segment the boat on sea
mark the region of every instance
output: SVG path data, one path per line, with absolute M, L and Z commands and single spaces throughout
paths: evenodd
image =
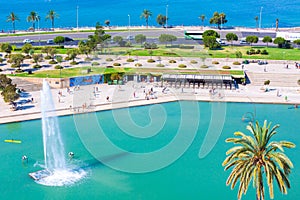
M 23 142 L 20 140 L 8 139 L 3 141 L 9 143 L 14 143 L 19 144 Z

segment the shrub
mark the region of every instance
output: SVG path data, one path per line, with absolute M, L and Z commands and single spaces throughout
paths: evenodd
M 255 53 L 257 54 L 260 54 L 261 52 L 261 50 L 259 49 L 258 50 L 257 49 Z
M 241 65 L 241 63 L 237 61 L 235 61 L 234 60 L 233 65 Z
M 24 59 L 25 58 L 26 59 L 30 59 L 33 58 L 29 55 L 25 55 Z
M 97 62 L 92 62 L 92 64 L 90 65 L 95 66 L 99 66 L 101 64 Z
M 54 60 L 51 60 L 50 59 L 49 64 L 56 64 L 58 63 Z
M 15 72 L 18 73 L 22 73 L 24 71 L 21 69 L 16 69 Z
M 220 63 L 217 61 L 212 61 L 212 64 L 216 64 L 215 65 Z
M 9 59 L 8 61 L 7 59 L 7 63 L 12 63 L 12 60 Z
M 75 61 L 71 61 L 70 64 L 72 65 L 76 65 L 79 64 Z
M 134 62 L 134 59 L 130 58 L 129 59 L 128 57 L 127 62 Z
M 194 49 L 194 46 L 184 45 L 179 45 L 179 48 L 182 49 Z
M 66 56 L 64 60 L 68 61 L 72 59 L 71 58 L 67 56 Z
M 210 68 L 206 65 L 202 65 L 202 66 L 199 67 L 201 68 Z
M 229 66 L 224 66 L 221 68 L 226 69 L 231 69 L 231 67 Z
M 265 49 L 261 51 L 261 54 L 264 55 L 268 55 L 267 49 L 266 51 Z
M 264 85 L 269 85 L 270 84 L 270 80 L 266 80 L 265 82 L 264 80 Z
M 156 61 L 153 59 L 148 59 L 147 62 L 150 63 L 154 63 Z
M 196 64 L 199 63 L 195 60 L 191 60 L 190 63 L 192 64 Z
M 140 63 L 136 63 L 135 66 L 137 67 L 141 67 L 143 65 Z
M 87 56 L 84 60 L 87 62 L 93 61 L 92 60 L 92 58 L 88 57 Z
M 173 52 L 163 52 L 163 55 L 170 56 L 177 56 L 177 54 Z
M 160 67 L 164 67 L 166 65 L 162 64 L 158 64 L 155 66 Z
M 113 59 L 111 58 L 107 58 L 106 61 L 109 62 L 113 61 Z
M 53 58 L 49 55 L 48 55 L 43 58 L 47 60 L 49 60 Z
M 121 64 L 119 63 L 113 63 L 113 66 L 121 66 Z
M 185 68 L 188 67 L 184 64 L 179 64 L 178 67 L 181 68 Z
M 38 69 L 42 67 L 41 65 L 34 65 L 33 67 L 34 69 Z
M 0 72 L 2 72 L 3 71 L 0 67 Z
M 59 65 L 57 65 L 53 68 L 58 69 L 63 69 L 63 66 Z
M 174 60 L 169 60 L 169 63 L 176 63 L 176 61 Z

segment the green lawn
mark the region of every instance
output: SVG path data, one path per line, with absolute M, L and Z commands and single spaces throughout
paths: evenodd
M 209 58 L 207 57 L 216 58 L 236 58 L 236 52 L 238 51 L 242 52 L 242 58 L 247 59 L 253 59 L 276 60 L 299 60 L 299 56 L 300 50 L 296 48 L 292 49 L 282 49 L 274 47 L 255 47 L 257 46 L 249 47 L 251 46 L 245 47 L 246 46 L 240 47 L 236 46 L 230 47 L 232 46 L 226 46 L 219 50 L 211 50 L 200 48 L 195 48 L 190 49 L 174 48 L 167 47 L 164 45 L 159 45 L 158 49 L 147 50 L 143 49 L 139 45 L 131 48 L 125 47 L 116 47 L 110 48 L 105 52 L 110 52 L 111 54 L 120 55 L 127 55 L 129 50 L 131 55 L 136 56 L 151 56 L 150 52 L 152 51 L 152 56 L 158 57 L 158 56 L 162 57 L 166 56 L 169 57 L 188 57 Z M 255 55 L 247 55 L 246 51 L 252 48 L 256 50 L 260 49 L 261 51 L 265 49 L 270 54 L 266 55 L 257 54 Z

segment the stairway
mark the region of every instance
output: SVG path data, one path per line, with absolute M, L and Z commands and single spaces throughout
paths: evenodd
M 17 85 L 17 88 L 24 90 L 28 92 L 33 91 L 38 91 L 42 89 L 42 84 L 34 83 L 29 81 L 25 79 L 20 78 L 10 77 L 12 79 L 12 83 Z
M 264 73 L 250 72 L 246 72 L 247 75 L 251 85 L 256 86 L 262 86 L 264 85 L 264 81 L 269 80 L 270 80 L 270 86 L 287 87 L 295 87 L 299 86 L 298 83 L 297 83 L 300 78 L 300 75 L 298 74 L 284 73 Z

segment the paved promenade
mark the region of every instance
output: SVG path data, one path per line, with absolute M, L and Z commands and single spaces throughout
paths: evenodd
M 65 89 L 52 89 L 52 95 L 56 109 L 57 116 L 68 115 L 126 107 L 143 105 L 182 100 L 210 101 L 221 102 L 234 102 L 265 103 L 300 104 L 300 94 L 296 88 L 279 88 L 272 88 L 267 92 L 263 91 L 260 86 L 250 86 L 252 85 L 243 86 L 236 90 L 215 89 L 213 93 L 210 89 L 176 88 L 168 88 L 164 90 L 158 83 L 154 84 L 146 83 L 138 83 L 130 82 L 125 85 L 120 86 L 112 85 L 98 85 L 82 86 L 79 88 L 70 88 L 69 92 Z M 0 104 L 1 113 L 0 114 L 0 123 L 5 123 L 17 121 L 21 121 L 41 118 L 41 104 L 40 91 L 35 91 L 30 93 L 24 93 L 22 98 L 18 102 L 19 110 L 15 111 L 10 110 L 10 106 L 1 99 Z M 33 98 L 33 102 L 30 102 L 31 98 Z

